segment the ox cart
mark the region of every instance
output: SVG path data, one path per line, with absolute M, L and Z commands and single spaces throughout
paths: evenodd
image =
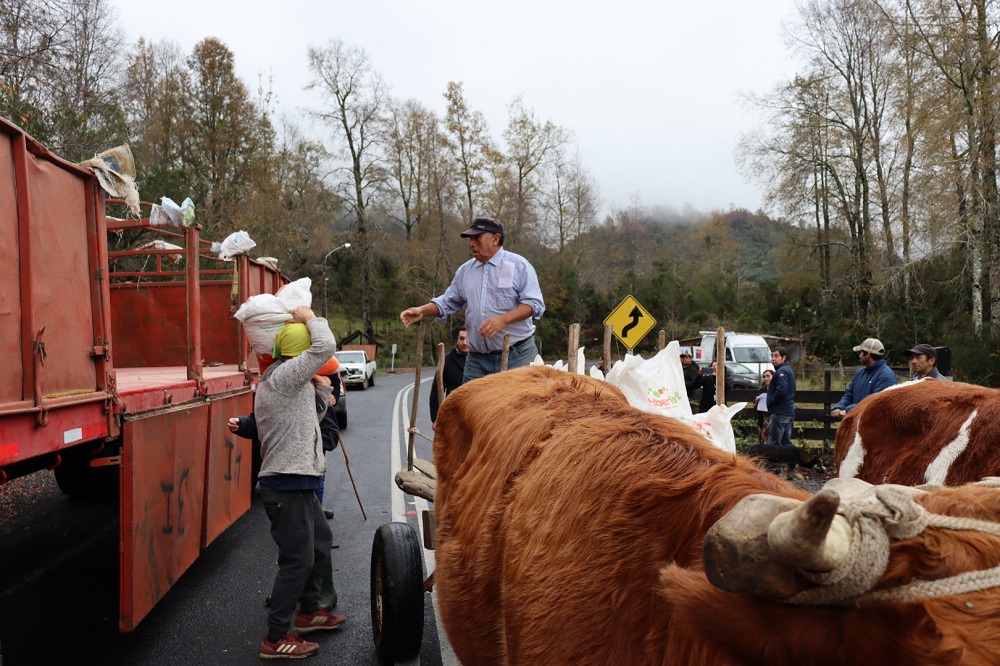
M 424 611 L 424 593 L 433 588 L 433 571 L 425 579 L 423 575 L 421 541 L 415 530 L 406 522 L 391 522 L 382 525 L 375 532 L 371 557 L 371 607 L 373 638 L 378 659 L 383 663 L 412 660 L 419 654 L 423 633 Z M 402 492 L 433 502 L 436 488 L 436 470 L 433 462 L 414 456 L 415 436 L 433 441 L 418 431 L 415 425 L 418 411 L 424 339 L 424 322 L 418 327 L 416 363 L 407 446 L 407 466 L 395 474 L 395 482 Z M 428 549 L 433 549 L 436 523 L 432 509 L 423 512 L 421 518 L 423 542 Z M 435 385 L 440 399 L 444 400 L 443 374 L 445 359 L 445 344 L 438 343 Z M 510 333 L 504 336 L 500 370 L 506 370 L 509 355 Z

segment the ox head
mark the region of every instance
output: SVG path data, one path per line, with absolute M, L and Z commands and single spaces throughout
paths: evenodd
M 802 503 L 786 498 L 759 494 L 746 497 L 708 530 L 703 545 L 704 569 L 709 580 L 721 589 L 801 604 L 849 604 L 887 596 L 882 592 L 873 592 L 888 565 L 892 542 L 919 536 L 928 525 L 946 526 L 950 529 L 969 529 L 1000 536 L 1000 525 L 986 521 L 967 521 L 928 513 L 916 500 L 926 490 L 894 485 L 874 486 L 857 479 L 833 479 L 818 493 Z

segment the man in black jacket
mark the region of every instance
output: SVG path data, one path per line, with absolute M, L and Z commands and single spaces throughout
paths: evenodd
M 445 355 L 445 366 L 443 372 L 444 393 L 446 395 L 462 384 L 464 369 L 469 347 L 466 327 L 459 328 L 455 347 Z M 432 385 L 430 392 L 430 414 L 432 425 L 436 420 L 439 404 L 439 399 L 436 381 Z
M 691 354 L 687 349 L 682 349 L 679 355 L 681 361 L 685 384 L 689 400 L 693 398 L 693 394 L 700 384 L 700 369 L 698 365 L 693 362 Z

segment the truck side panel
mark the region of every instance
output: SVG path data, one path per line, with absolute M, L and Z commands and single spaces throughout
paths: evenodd
M 215 397 L 210 404 L 207 456 L 207 483 L 202 547 L 207 546 L 251 507 L 252 462 L 251 441 L 237 436 L 228 430 L 227 421 L 231 417 L 248 415 L 253 409 L 253 393 L 246 392 L 221 398 Z
M 122 499 L 120 507 L 120 525 L 122 545 L 120 576 L 121 585 L 119 626 L 122 631 L 131 631 L 200 555 L 203 526 L 208 425 L 210 414 L 209 403 L 190 405 L 167 412 L 161 411 L 126 420 L 123 428 L 122 471 Z
M 9 286 L 0 291 L 0 352 L 5 360 L 0 365 L 0 403 L 16 402 L 27 399 L 23 393 L 23 369 L 20 343 L 21 311 L 20 293 L 16 286 L 20 284 L 20 270 L 18 221 L 13 156 L 12 137 L 5 134 L 0 134 L 0 237 L 6 239 L 0 246 L 0 284 Z
M 41 159 L 29 153 L 27 161 L 31 211 L 30 247 L 32 335 L 44 327 L 45 331 L 41 338 L 45 344 L 46 357 L 39 374 L 42 397 L 53 398 L 63 395 L 98 391 L 96 366 L 93 355 L 95 322 L 93 299 L 94 269 L 89 256 L 88 224 L 80 224 L 80 212 L 88 209 L 88 189 L 83 178 L 50 161 Z

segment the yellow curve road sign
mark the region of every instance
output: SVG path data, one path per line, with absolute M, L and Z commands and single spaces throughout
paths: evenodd
M 622 301 L 604 321 L 604 325 L 611 325 L 613 334 L 630 350 L 634 349 L 637 344 L 644 338 L 655 325 L 656 321 L 633 296 L 629 295 Z

